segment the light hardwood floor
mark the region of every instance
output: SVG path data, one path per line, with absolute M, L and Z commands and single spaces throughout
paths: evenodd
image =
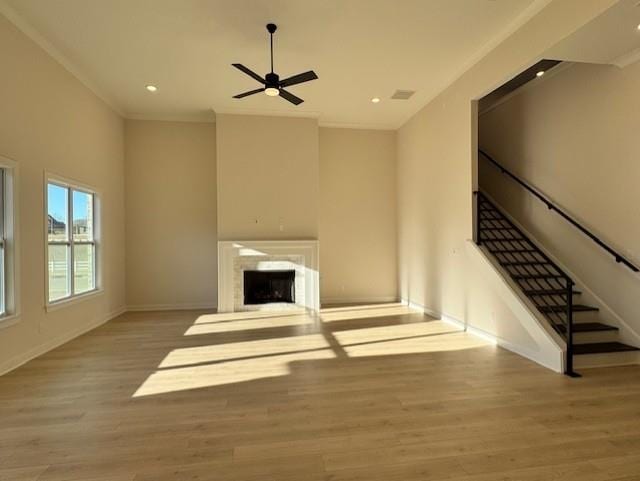
M 266 481 L 402 481 L 447 479 L 457 481 L 640 480 L 640 369 L 632 367 L 589 370 L 582 379 L 569 379 L 449 326 L 398 306 L 378 306 L 370 308 L 337 308 L 324 310 L 321 323 L 303 315 L 208 315 L 195 312 L 129 313 L 0 378 L 0 481 L 163 481 L 167 480 Z

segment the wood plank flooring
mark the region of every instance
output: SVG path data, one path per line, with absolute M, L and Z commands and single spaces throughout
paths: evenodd
M 640 369 L 633 367 L 588 370 L 582 379 L 569 379 L 445 324 L 397 305 L 324 309 L 320 321 L 299 313 L 209 314 L 198 312 L 129 313 L 49 353 L 0 378 L 0 481 L 163 481 L 170 480 L 263 481 L 381 481 L 446 480 L 455 481 L 640 480 Z

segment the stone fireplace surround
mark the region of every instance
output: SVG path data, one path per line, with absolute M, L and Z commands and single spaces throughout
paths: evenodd
M 319 245 L 318 240 L 248 240 L 244 241 L 218 241 L 218 312 L 229 312 L 263 310 L 280 310 L 303 309 L 317 312 L 320 306 L 319 295 L 318 253 Z M 295 270 L 295 304 L 285 303 L 274 303 L 258 305 L 244 305 L 244 270 Z

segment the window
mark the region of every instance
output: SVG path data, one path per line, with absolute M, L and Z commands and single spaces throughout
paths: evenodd
M 47 212 L 48 302 L 54 303 L 97 290 L 96 263 L 97 252 L 96 234 L 96 194 L 88 190 L 55 180 L 48 180 L 47 185 Z
M 16 270 L 15 211 L 14 177 L 17 166 L 13 161 L 0 157 L 0 327 L 10 318 L 17 317 L 17 303 L 16 280 L 17 274 Z

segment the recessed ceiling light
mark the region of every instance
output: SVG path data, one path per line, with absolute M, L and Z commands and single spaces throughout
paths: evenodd
M 545 71 L 538 71 L 536 74 L 537 77 L 542 77 L 545 73 Z
M 150 92 L 155 92 L 159 89 L 156 86 L 152 85 L 146 85 L 145 89 L 149 91 Z
M 376 97 L 375 97 L 371 99 L 371 102 L 374 103 L 378 103 L 380 102 L 380 98 Z
M 640 24 L 638 24 L 637 29 L 638 30 L 640 31 Z

